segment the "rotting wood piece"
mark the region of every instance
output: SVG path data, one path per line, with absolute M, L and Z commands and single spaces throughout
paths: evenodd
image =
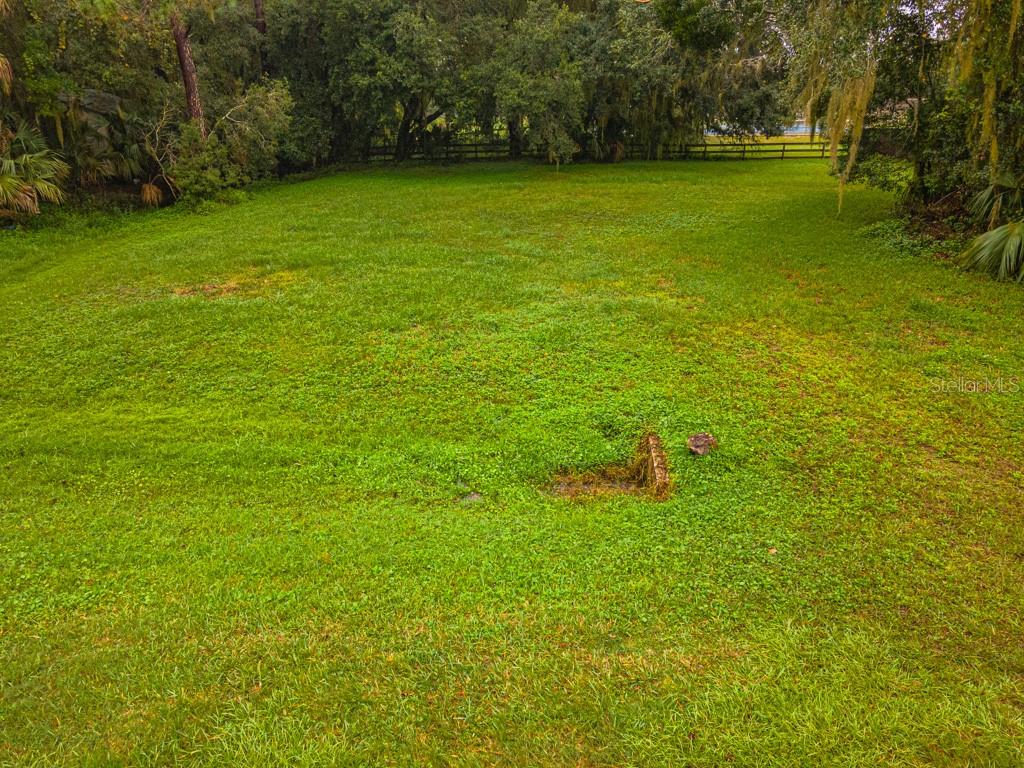
M 651 431 L 642 438 L 638 453 L 638 468 L 644 485 L 656 499 L 665 499 L 669 494 L 672 487 L 668 470 L 667 459 L 660 437 Z

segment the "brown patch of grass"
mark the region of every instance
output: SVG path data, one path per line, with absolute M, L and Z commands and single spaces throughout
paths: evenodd
M 174 291 L 175 295 L 183 297 L 200 296 L 204 296 L 208 298 L 219 298 L 228 296 L 238 291 L 240 286 L 237 282 L 231 281 L 220 283 L 212 283 L 195 286 L 187 286 L 175 288 Z
M 180 297 L 200 297 L 215 299 L 231 297 L 252 298 L 263 296 L 275 289 L 281 289 L 295 282 L 297 277 L 293 270 L 284 270 L 260 274 L 252 270 L 247 270 L 228 277 L 222 281 L 173 288 L 173 293 Z
M 944 349 L 950 345 L 948 341 L 931 332 L 921 324 L 903 321 L 898 331 L 898 336 L 901 342 L 914 349 L 924 351 Z

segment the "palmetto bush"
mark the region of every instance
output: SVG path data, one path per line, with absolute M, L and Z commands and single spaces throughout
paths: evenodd
M 61 202 L 63 195 L 60 184 L 67 176 L 69 168 L 61 157 L 47 148 L 42 138 L 34 128 L 22 123 L 15 132 L 5 131 L 0 125 L 0 216 L 11 218 L 19 215 L 39 213 L 40 201 Z
M 999 178 L 975 196 L 970 210 L 978 221 L 987 225 L 991 229 L 974 240 L 963 254 L 964 268 L 986 272 L 998 279 L 1024 282 L 1024 176 L 1017 178 L 1006 176 Z
M 996 226 L 1004 215 L 1012 216 L 1024 212 L 1024 175 L 1017 179 L 1005 173 L 994 180 L 991 184 L 976 195 L 970 204 L 970 212 L 979 223 L 987 224 L 990 228 Z
M 984 271 L 1001 280 L 1013 280 L 1019 283 L 1024 282 L 1024 220 L 1007 223 L 989 231 L 975 239 L 964 253 L 965 268 Z
M 22 122 L 15 131 L 8 130 L 0 114 L 0 218 L 10 218 L 23 214 L 34 214 L 39 212 L 40 201 L 59 202 L 63 196 L 60 184 L 67 176 L 69 167 L 59 156 L 49 150 L 38 131 Z M 13 70 L 9 60 L 0 52 L 0 94 L 6 95 L 10 94 L 13 78 Z M 0 0 L 0 19 L 11 10 L 10 0 Z

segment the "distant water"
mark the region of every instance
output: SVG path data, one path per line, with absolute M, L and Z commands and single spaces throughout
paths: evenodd
M 799 135 L 809 135 L 810 131 L 810 126 L 805 120 L 800 120 L 784 129 L 784 135 L 790 136 Z
M 810 125 L 804 120 L 799 120 L 783 129 L 783 135 L 788 136 L 809 136 L 810 132 Z M 716 135 L 725 130 L 723 129 L 720 131 L 710 130 L 706 131 L 706 135 Z

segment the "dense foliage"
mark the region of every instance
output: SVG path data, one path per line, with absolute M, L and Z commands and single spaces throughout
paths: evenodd
M 555 162 L 622 159 L 626 145 L 639 146 L 651 157 L 714 126 L 735 134 L 778 131 L 785 116 L 780 48 L 765 44 L 764 6 L 701 0 L 663 0 L 650 6 L 621 0 L 507 0 L 382 0 L 275 0 L 271 2 L 98 0 L 23 0 L 13 7 L 0 35 L 0 83 L 6 88 L 0 120 L 5 124 L 32 123 L 70 165 L 69 185 L 79 189 L 116 181 L 134 185 L 148 200 L 206 197 L 265 175 L 366 158 L 373 147 L 388 146 L 400 161 L 417 152 L 431 154 L 448 142 L 465 139 L 507 142 L 510 157 L 529 151 Z

